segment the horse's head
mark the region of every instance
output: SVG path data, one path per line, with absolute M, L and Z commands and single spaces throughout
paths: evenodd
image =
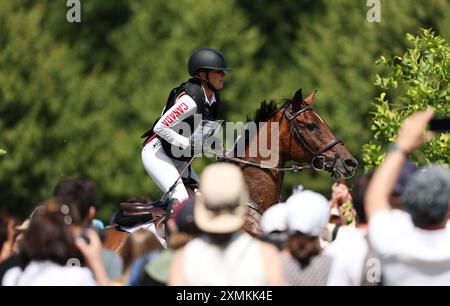
M 280 145 L 280 149 L 281 153 L 291 160 L 299 162 L 308 161 L 313 168 L 330 172 L 334 178 L 351 177 L 356 169 L 358 162 L 343 145 L 342 141 L 335 137 L 331 130 L 320 116 L 312 108 L 315 92 L 303 100 L 302 91 L 300 88 L 291 100 L 287 101 L 283 109 L 279 111 L 281 132 Z

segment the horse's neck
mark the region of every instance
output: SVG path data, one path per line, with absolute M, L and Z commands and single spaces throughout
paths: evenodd
M 283 172 L 272 169 L 266 169 L 250 166 L 243 166 L 243 173 L 248 185 L 250 199 L 264 210 L 277 202 L 283 178 Z M 275 168 L 283 167 L 286 161 L 280 154 L 279 146 L 278 142 L 273 144 L 270 139 L 270 129 L 265 130 L 268 125 L 264 125 L 258 132 L 257 136 L 252 139 L 245 150 L 245 155 L 242 159 Z M 252 145 L 255 146 L 256 142 L 260 143 L 263 139 L 267 140 L 267 151 L 261 156 L 260 150 L 257 150 L 256 157 L 252 157 Z M 269 154 L 270 158 L 266 158 Z M 255 150 L 253 146 L 253 153 Z

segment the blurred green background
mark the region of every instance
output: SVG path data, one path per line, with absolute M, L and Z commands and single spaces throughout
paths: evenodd
M 381 54 L 402 54 L 406 48 L 405 33 L 420 34 L 420 28 L 431 28 L 449 42 L 450 34 L 450 6 L 448 0 L 381 0 L 381 22 L 369 23 L 366 18 L 368 8 L 365 0 L 294 0 L 290 1 L 244 0 L 81 0 L 81 23 L 67 23 L 65 0 L 0 0 L 0 147 L 9 153 L 0 157 L 0 209 L 17 216 L 26 216 L 35 204 L 49 197 L 55 184 L 62 179 L 83 175 L 91 178 L 97 183 L 101 218 L 107 221 L 122 201 L 135 195 L 144 195 L 156 199 L 162 194 L 145 172 L 140 159 L 141 141 L 140 136 L 161 112 L 170 89 L 187 79 L 186 60 L 197 47 L 213 47 L 224 53 L 233 70 L 226 76 L 226 86 L 222 93 L 228 121 L 242 121 L 257 108 L 262 100 L 290 98 L 300 86 L 306 94 L 318 87 L 315 108 L 361 163 L 361 146 L 370 139 L 371 102 L 379 93 L 374 85 L 375 74 L 382 71 L 373 63 Z M 295 183 L 328 194 L 332 181 L 328 174 L 305 171 L 301 174 L 290 174 L 285 177 L 283 196 L 287 196 Z M 198 172 L 212 160 L 202 159 L 194 163 Z

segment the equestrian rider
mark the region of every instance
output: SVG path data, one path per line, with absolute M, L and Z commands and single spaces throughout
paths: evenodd
M 147 137 L 143 144 L 142 157 L 143 164 L 147 172 L 163 192 L 166 194 L 185 168 L 193 153 L 193 133 L 185 133 L 183 126 L 189 125 L 190 132 L 195 131 L 199 124 L 198 120 L 194 120 L 194 116 L 201 116 L 201 120 L 207 120 L 211 122 L 217 122 L 221 116 L 221 105 L 219 92 L 223 87 L 223 82 L 226 71 L 230 70 L 223 55 L 214 49 L 202 48 L 195 51 L 190 57 L 188 63 L 188 71 L 191 78 L 171 91 L 161 115 L 152 126 L 142 137 Z M 180 178 L 168 198 L 176 199 L 180 202 L 189 198 L 186 188 Z M 189 167 L 189 171 L 184 171 L 183 176 L 188 176 L 198 182 L 198 176 Z

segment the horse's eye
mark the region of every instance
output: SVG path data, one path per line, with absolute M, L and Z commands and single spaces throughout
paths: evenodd
M 318 129 L 317 128 L 316 124 L 314 123 L 307 123 L 306 125 L 307 129 L 309 129 L 311 131 Z

